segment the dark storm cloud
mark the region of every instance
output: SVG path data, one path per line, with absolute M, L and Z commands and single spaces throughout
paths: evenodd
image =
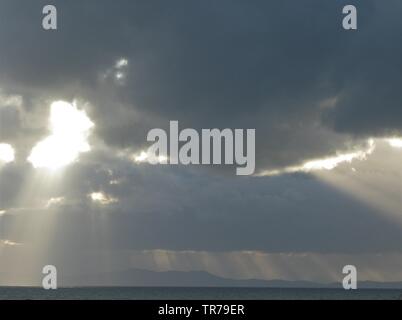
M 43 1 L 12 1 L 0 2 L 0 85 L 6 94 L 22 94 L 24 103 L 18 109 L 5 103 L 0 107 L 1 117 L 0 142 L 11 142 L 19 153 L 28 150 L 46 134 L 46 122 L 50 101 L 58 99 L 89 101 L 85 109 L 95 124 L 95 139 L 103 139 L 108 145 L 103 152 L 95 142 L 92 152 L 80 155 L 80 161 L 61 172 L 59 181 L 48 182 L 49 176 L 18 159 L 17 163 L 6 165 L 0 172 L 0 207 L 9 226 L 15 218 L 29 230 L 24 214 L 36 218 L 49 210 L 57 216 L 51 243 L 55 251 L 89 245 L 133 249 L 203 250 L 261 250 L 269 252 L 370 252 L 400 250 L 402 241 L 400 227 L 386 219 L 380 210 L 368 207 L 306 175 L 292 175 L 269 178 L 229 178 L 206 170 L 136 165 L 116 153 L 124 146 L 136 151 L 144 146 L 146 134 L 150 128 L 167 126 L 169 120 L 180 120 L 180 127 L 207 128 L 257 128 L 257 165 L 261 168 L 273 168 L 328 154 L 344 147 L 358 133 L 358 139 L 352 145 L 369 136 L 401 130 L 400 68 L 400 1 L 353 1 L 358 8 L 358 31 L 346 32 L 341 27 L 343 1 L 102 1 L 55 1 L 59 15 L 59 30 L 46 32 L 41 29 Z M 119 82 L 110 75 L 117 60 L 123 57 L 128 59 L 124 81 Z M 103 192 L 119 201 L 105 206 L 91 202 L 90 192 Z M 3 226 L 7 238 L 24 243 L 23 233 L 15 234 Z M 50 208 L 45 208 L 49 199 L 63 197 L 65 201 Z
M 400 18 L 402 14 L 402 1 L 379 2 L 375 0 L 372 4 L 372 10 L 365 10 L 365 4 L 359 12 L 360 26 L 357 36 L 351 35 L 343 49 L 342 58 L 335 64 L 340 74 L 334 75 L 338 78 L 341 87 L 339 100 L 335 107 L 324 116 L 327 122 L 331 124 L 336 131 L 354 133 L 362 135 L 384 135 L 401 133 L 402 124 L 402 22 Z
M 1 196 L 10 201 L 1 201 L 6 212 L 1 221 L 7 225 L 0 237 L 23 243 L 35 243 L 36 239 L 27 233 L 12 233 L 12 225 L 30 226 L 29 219 L 36 221 L 48 221 L 41 216 L 52 216 L 55 222 L 52 226 L 53 238 L 47 240 L 52 251 L 58 252 L 77 247 L 120 250 L 135 250 L 152 249 L 216 251 L 257 250 L 269 252 L 374 253 L 400 251 L 402 240 L 401 226 L 387 218 L 385 211 L 356 201 L 353 195 L 348 195 L 308 175 L 287 175 L 268 178 L 231 178 L 195 170 L 169 167 L 134 166 L 125 160 L 94 152 L 83 157 L 81 162 L 67 169 L 63 175 L 63 183 L 57 183 L 57 178 L 51 183 L 46 172 L 38 172 L 33 176 L 32 170 L 2 170 L 0 177 Z M 93 192 L 101 192 L 119 201 L 108 204 L 93 202 L 88 195 Z M 370 175 L 379 181 L 388 177 L 385 171 L 374 172 Z M 63 197 L 63 201 L 49 205 L 49 199 Z M 363 172 L 359 179 L 365 177 Z
M 257 128 L 257 165 L 259 169 L 293 164 L 304 159 L 325 155 L 346 147 L 346 143 L 358 132 L 362 137 L 401 130 L 400 61 L 400 2 L 391 0 L 384 4 L 377 1 L 355 1 L 358 11 L 358 32 L 347 32 L 341 28 L 343 1 L 309 1 L 300 2 L 290 1 L 171 1 L 167 2 L 157 1 L 86 1 L 80 2 L 56 1 L 59 15 L 59 30 L 45 33 L 41 28 L 41 9 L 45 2 L 3 1 L 1 5 L 0 57 L 1 85 L 32 96 L 39 96 L 46 100 L 81 98 L 91 102 L 90 116 L 96 123 L 97 134 L 111 146 L 138 148 L 145 144 L 146 133 L 153 127 L 167 126 L 169 119 L 179 120 L 182 127 L 205 128 Z M 102 78 L 121 56 L 129 59 L 124 83 Z M 335 101 L 330 109 L 322 107 L 329 98 Z
M 181 179 L 181 186 L 173 186 L 160 182 L 157 190 L 147 184 L 135 189 L 142 195 L 151 195 L 152 203 L 144 205 L 132 190 L 131 199 L 136 198 L 140 209 L 136 212 L 123 212 L 110 221 L 117 247 L 135 248 L 187 250 L 224 250 L 258 250 L 270 252 L 376 252 L 398 250 L 401 242 L 400 227 L 386 220 L 374 210 L 362 204 L 313 179 L 301 176 L 286 177 L 270 180 L 250 181 L 239 183 L 232 181 L 203 181 L 190 175 L 187 179 Z M 370 235 L 377 229 L 387 230 L 373 239 Z M 342 210 L 334 210 L 341 202 Z M 196 181 L 198 185 L 188 181 Z

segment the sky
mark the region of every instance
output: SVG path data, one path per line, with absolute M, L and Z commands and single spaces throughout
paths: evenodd
M 45 31 L 42 27 L 42 9 L 48 1 L 0 0 L 0 284 L 30 284 L 36 282 L 44 265 L 56 265 L 59 274 L 78 275 L 87 272 L 114 272 L 137 268 L 159 271 L 206 271 L 226 278 L 304 280 L 323 282 L 341 281 L 343 265 L 356 265 L 360 280 L 402 281 L 402 19 L 402 4 L 400 0 L 332 1 L 305 0 L 259 1 L 178 1 L 51 1 L 57 8 L 58 30 Z M 150 165 L 141 159 L 148 146 L 146 135 L 153 128 L 169 128 L 169 120 L 178 120 L 181 128 L 252 128 L 256 130 L 256 172 L 250 176 L 236 176 L 232 167 L 223 165 Z M 358 10 L 358 30 L 347 31 L 342 28 L 342 7 L 352 3 Z

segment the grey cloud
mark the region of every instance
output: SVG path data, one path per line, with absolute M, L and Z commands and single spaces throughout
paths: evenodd
M 13 139 L 18 135 L 20 128 L 20 124 L 19 113 L 17 109 L 15 107 L 11 106 L 5 106 L 7 107 L 2 107 L 0 110 L 0 136 L 3 142 L 4 141 L 8 141 Z
M 388 217 L 385 208 L 373 207 L 368 203 L 363 203 L 352 194 L 347 194 L 309 175 L 297 174 L 266 178 L 247 178 L 216 176 L 209 172 L 202 173 L 198 170 L 133 164 L 123 159 L 118 160 L 113 156 L 96 153 L 83 156 L 80 162 L 64 171 L 63 184 L 51 183 L 46 175 L 36 174 L 34 180 L 26 178 L 25 187 L 30 190 L 31 203 L 42 204 L 42 209 L 36 209 L 35 215 L 46 216 L 49 209 L 43 208 L 50 197 L 66 197 L 65 203 L 52 207 L 50 211 L 57 224 L 53 226 L 55 238 L 50 241 L 56 251 L 60 247 L 76 246 L 77 241 L 98 247 L 133 250 L 152 249 L 221 251 L 246 250 L 258 250 L 268 252 L 305 252 L 342 253 L 367 252 L 371 253 L 399 251 L 402 241 L 400 219 L 397 223 Z M 354 180 L 363 182 L 362 186 L 373 181 L 393 181 L 390 188 L 397 188 L 400 183 L 390 167 L 390 171 L 371 172 L 366 163 L 353 165 L 362 172 Z M 92 192 L 102 192 L 116 198 L 119 202 L 108 205 L 94 204 L 87 195 Z M 3 187 L 6 198 L 11 199 L 11 191 L 25 194 L 21 176 L 14 190 Z M 7 172 L 1 173 L 0 182 L 5 181 Z M 380 182 L 385 194 L 392 194 L 389 190 Z M 39 189 L 29 189 L 38 183 L 43 186 Z M 24 242 L 19 238 L 7 237 L 17 242 Z M 12 220 L 14 215 L 10 212 L 7 218 Z M 116 180 L 120 184 L 109 184 Z
M 397 193 L 400 188 L 399 157 L 382 148 L 366 165 L 353 164 L 358 173 L 350 178 L 363 190 L 367 186 L 366 203 L 349 189 L 334 185 L 313 175 L 293 174 L 274 177 L 235 177 L 202 168 L 137 165 L 120 154 L 144 149 L 147 131 L 156 127 L 167 128 L 169 120 L 179 120 L 180 128 L 257 128 L 257 169 L 270 169 L 296 164 L 307 159 L 323 156 L 341 149 L 354 149 L 372 135 L 401 134 L 401 90 L 400 1 L 388 0 L 386 6 L 378 1 L 353 1 L 358 8 L 359 29 L 356 33 L 341 30 L 341 9 L 346 1 L 174 1 L 55 1 L 59 14 L 59 31 L 47 33 L 41 29 L 41 10 L 46 1 L 9 1 L 0 2 L 0 86 L 2 94 L 21 95 L 24 99 L 18 108 L 2 101 L 0 107 L 0 142 L 9 142 L 17 149 L 17 162 L 0 167 L 0 211 L 0 238 L 41 248 L 43 256 L 68 258 L 77 269 L 86 252 L 106 249 L 112 256 L 126 250 L 198 250 L 211 252 L 247 250 L 258 250 L 271 253 L 371 253 L 400 251 L 402 242 L 400 218 L 388 215 L 388 206 L 370 195 L 383 192 L 399 211 Z M 30 148 L 47 134 L 47 119 L 50 103 L 59 99 L 79 101 L 96 125 L 91 139 L 92 152 L 80 154 L 80 160 L 53 176 L 41 170 L 34 170 L 25 160 Z M 124 81 L 120 82 L 104 75 L 121 57 L 128 58 Z M 87 196 L 92 192 L 103 192 L 119 201 L 109 205 L 95 203 Z M 63 197 L 65 201 L 46 207 L 48 199 Z M 37 251 L 28 249 L 30 257 L 41 256 Z M 348 165 L 335 173 L 352 172 Z
M 359 31 L 348 33 L 340 27 L 342 2 L 324 2 L 311 0 L 301 3 L 290 1 L 218 2 L 174 1 L 169 3 L 124 1 L 118 3 L 88 1 L 77 3 L 58 1 L 60 29 L 54 33 L 45 32 L 39 27 L 41 0 L 18 6 L 18 1 L 3 2 L 1 42 L 9 44 L 2 51 L 0 62 L 2 84 L 50 99 L 71 99 L 75 97 L 89 100 L 93 105 L 90 113 L 97 125 L 97 134 L 111 146 L 138 148 L 143 147 L 147 131 L 153 127 L 166 126 L 170 119 L 179 120 L 183 126 L 196 128 L 229 127 L 257 128 L 257 169 L 293 164 L 302 160 L 328 154 L 340 149 L 346 149 L 356 133 L 362 135 L 355 143 L 366 136 L 400 131 L 401 124 L 398 116 L 401 103 L 400 90 L 401 76 L 399 70 L 401 50 L 398 40 L 400 35 L 399 1 L 389 1 L 386 6 L 370 1 L 358 1 L 354 4 L 359 8 Z M 130 60 L 124 85 L 99 80 L 102 73 L 111 68 L 121 56 Z M 321 102 L 338 96 L 336 106 L 328 111 L 320 107 Z M 13 38 L 19 34 L 19 42 Z

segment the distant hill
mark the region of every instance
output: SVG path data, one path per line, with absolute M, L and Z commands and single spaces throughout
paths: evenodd
M 196 286 L 213 286 L 224 287 L 228 286 L 255 287 L 300 287 L 309 288 L 326 286 L 318 283 L 303 281 L 265 280 L 250 279 L 248 280 L 238 280 L 219 277 L 203 271 L 193 271 L 187 272 L 175 271 L 159 272 L 137 269 L 132 269 L 127 271 L 112 273 L 106 273 L 91 275 L 86 275 L 81 277 L 65 278 L 60 280 L 60 285 L 73 286 L 173 286 L 177 287 Z
M 216 276 L 204 271 L 188 271 L 190 272 L 174 271 L 158 272 L 139 269 L 132 269 L 127 271 L 112 273 L 105 273 L 72 278 L 61 279 L 61 285 L 72 286 L 157 286 L 180 287 L 194 286 L 195 287 L 208 287 L 212 286 L 219 287 L 260 287 L 283 288 L 342 288 L 341 283 L 322 283 L 306 281 L 270 280 L 250 279 L 244 280 L 230 279 Z M 384 282 L 362 281 L 358 283 L 358 288 L 377 288 L 402 289 L 402 282 Z
M 59 287 L 111 286 L 120 287 L 150 286 L 167 287 L 257 287 L 280 288 L 342 288 L 341 283 L 322 283 L 306 281 L 269 280 L 249 279 L 245 280 L 229 279 L 213 275 L 207 272 L 199 271 L 188 271 L 190 272 L 174 271 L 159 272 L 139 269 L 131 269 L 129 270 L 110 273 L 84 274 L 80 276 L 70 277 L 63 277 L 59 274 L 58 283 Z M 25 275 L 8 277 L 6 274 L 0 274 L 0 286 L 24 285 L 29 286 L 41 286 L 41 277 L 34 284 L 31 280 L 38 277 Z M 402 289 L 402 282 L 385 282 L 362 281 L 358 282 L 358 288 L 398 289 Z M 18 284 L 7 280 L 9 279 L 19 279 Z

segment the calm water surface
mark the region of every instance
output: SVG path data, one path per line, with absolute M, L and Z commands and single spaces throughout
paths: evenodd
M 109 287 L 105 288 L 101 287 L 83 288 L 60 288 L 56 290 L 45 290 L 41 288 L 23 287 L 0 287 L 0 300 L 9 299 L 30 299 L 34 300 L 51 299 L 127 299 L 134 300 L 141 299 L 162 300 L 169 299 L 173 300 L 198 299 L 238 299 L 242 300 L 253 299 L 273 300 L 282 299 L 310 299 L 314 300 L 321 299 L 329 299 L 333 300 L 344 299 L 402 299 L 402 290 L 390 289 L 362 289 L 347 291 L 340 289 L 314 289 L 274 288 L 198 288 L 190 287 L 182 288 L 160 287 Z

